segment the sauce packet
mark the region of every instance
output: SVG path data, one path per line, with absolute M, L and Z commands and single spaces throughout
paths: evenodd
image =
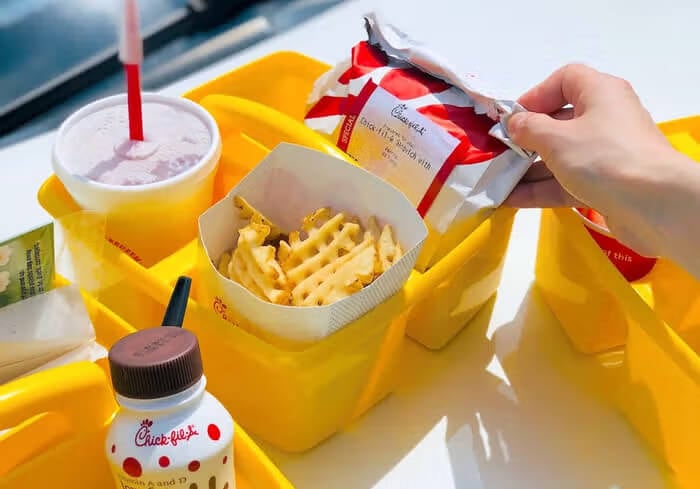
M 53 223 L 47 223 L 33 229 L 29 230 L 20 227 L 21 231 L 5 240 L 5 228 L 0 233 L 0 308 L 19 302 L 44 293 L 53 287 L 55 268 L 54 243 L 54 230 Z M 8 227 L 11 233 L 17 233 L 17 228 L 10 223 Z
M 461 76 L 441 56 L 380 19 L 375 12 L 364 16 L 368 39 L 355 45 L 350 58 L 337 65 L 317 80 L 307 102 L 306 125 L 327 136 L 365 168 L 400 189 L 413 204 L 428 228 L 429 235 L 415 267 L 421 272 L 430 267 L 479 226 L 503 202 L 523 176 L 536 156 L 513 143 L 508 136 L 505 123 L 511 114 L 524 109 L 512 101 L 498 99 L 479 86 L 479 81 L 473 76 Z

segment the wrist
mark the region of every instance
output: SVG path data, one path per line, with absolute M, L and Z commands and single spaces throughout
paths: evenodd
M 700 166 L 668 145 L 645 151 L 639 157 L 628 160 L 625 165 L 621 165 L 614 168 L 609 188 L 607 217 L 611 230 L 616 237 L 643 255 L 673 258 L 679 246 L 678 242 L 687 240 L 686 235 L 693 224 L 692 207 L 700 205 Z M 695 216 L 700 212 L 698 207 Z
M 670 150 L 659 162 L 659 178 L 640 190 L 639 200 L 642 218 L 646 224 L 648 234 L 655 241 L 659 256 L 673 260 L 693 273 L 700 273 L 700 255 L 697 244 L 700 239 L 700 231 L 696 231 L 700 213 L 700 165 L 688 157 L 674 150 Z

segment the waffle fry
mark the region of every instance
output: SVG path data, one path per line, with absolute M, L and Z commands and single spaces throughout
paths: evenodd
M 331 304 L 362 290 L 401 258 L 403 249 L 395 239 L 391 228 L 388 224 L 381 228 L 374 217 L 369 217 L 367 229 L 363 228 L 359 218 L 343 212 L 333 213 L 329 207 L 319 208 L 302 219 L 300 228 L 286 235 L 269 220 L 242 198 L 236 195 L 234 202 L 242 218 L 249 222 L 240 230 L 237 247 L 229 253 L 221 254 L 217 268 L 221 274 L 237 282 L 259 298 L 277 304 L 297 306 L 318 306 Z M 278 234 L 271 238 L 273 232 Z
M 378 258 L 375 273 L 380 274 L 386 271 L 393 265 L 403 256 L 403 252 L 400 243 L 394 239 L 391 227 L 387 224 L 380 230 L 375 218 L 373 216 L 369 218 L 368 228 L 377 241 Z
M 224 252 L 219 259 L 217 268 L 220 273 L 225 276 L 229 276 L 229 272 L 228 272 L 231 260 L 231 254 L 228 252 Z
M 260 298 L 276 304 L 288 304 L 291 299 L 286 277 L 275 258 L 275 247 L 268 245 L 263 245 L 264 241 L 270 232 L 269 226 L 255 223 L 251 223 L 239 230 L 239 237 L 237 246 L 232 254 L 228 272 L 230 278 L 238 282 Z
M 239 214 L 241 218 L 246 219 L 251 223 L 266 225 L 271 229 L 266 240 L 273 241 L 279 238 L 282 234 L 280 228 L 243 198 L 237 194 L 233 199 L 234 206 L 239 210 Z
M 345 222 L 345 214 L 339 213 L 330 218 L 330 209 L 323 208 L 304 218 L 302 225 L 302 229 L 308 237 L 303 241 L 298 231 L 290 233 L 288 242 L 281 242 L 278 256 L 282 267 L 294 285 L 309 276 L 315 270 L 321 268 L 336 259 L 351 251 L 358 243 L 362 230 L 359 224 Z M 333 248 L 327 253 L 322 251 L 329 247 Z
M 370 233 L 366 233 L 364 238 L 361 242 L 362 229 L 359 224 L 347 221 L 346 216 L 341 212 L 330 218 L 330 208 L 321 208 L 303 220 L 302 227 L 308 238 L 302 240 L 297 232 L 290 233 L 289 243 L 281 243 L 279 255 L 282 267 L 286 273 L 292 288 L 292 305 L 326 305 L 352 294 L 371 282 L 374 277 L 374 266 L 376 258 L 374 239 Z
M 372 235 L 367 233 L 364 240 L 353 248 L 347 253 L 330 262 L 326 265 L 315 270 L 292 289 L 292 304 L 299 306 L 318 306 L 330 304 L 350 295 L 360 290 L 374 279 L 374 270 L 377 253 Z M 324 262 L 337 251 L 332 244 L 327 246 L 314 257 L 321 257 L 320 264 Z M 298 268 L 305 267 L 308 274 L 312 269 L 304 266 L 309 262 L 305 262 Z

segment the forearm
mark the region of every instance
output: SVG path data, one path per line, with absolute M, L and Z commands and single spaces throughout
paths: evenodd
M 646 201 L 642 204 L 643 216 L 649 226 L 649 232 L 653 234 L 658 246 L 660 256 L 672 260 L 700 280 L 700 164 L 681 154 L 674 151 L 666 157 L 674 160 L 672 164 L 667 164 L 663 166 L 667 174 L 662 177 L 656 187 L 645 196 L 639 196 Z M 672 175 L 667 173 L 673 171 Z

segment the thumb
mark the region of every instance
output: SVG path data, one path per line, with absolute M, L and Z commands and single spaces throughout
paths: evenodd
M 562 142 L 563 138 L 562 129 L 563 121 L 559 121 L 545 114 L 530 112 L 519 112 L 512 115 L 507 122 L 508 132 L 511 138 L 517 145 L 529 150 L 537 152 L 541 156 L 543 160 L 548 161 L 555 150 Z

